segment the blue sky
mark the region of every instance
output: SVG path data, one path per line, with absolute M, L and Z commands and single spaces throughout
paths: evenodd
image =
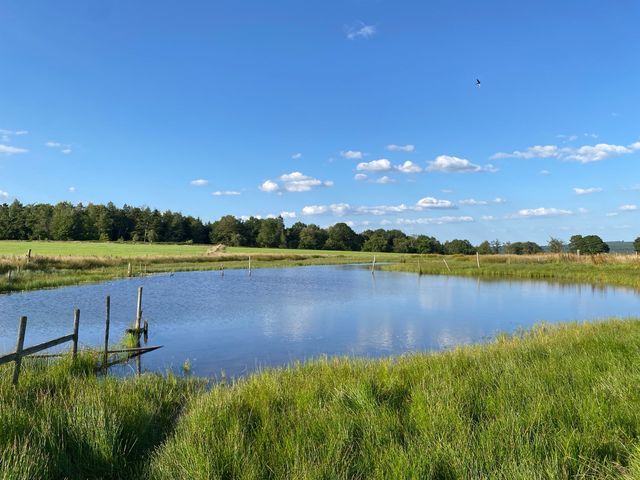
M 324 225 L 346 220 L 357 230 L 383 227 L 433 235 L 443 240 L 454 238 L 547 241 L 550 236 L 566 239 L 571 235 L 597 233 L 607 240 L 632 239 L 640 235 L 640 28 L 640 3 L 633 1 L 439 1 L 423 2 L 350 0 L 334 1 L 139 1 L 61 2 L 0 1 L 0 201 L 125 203 L 181 211 L 210 221 L 225 215 L 284 215 L 288 225 L 297 220 Z

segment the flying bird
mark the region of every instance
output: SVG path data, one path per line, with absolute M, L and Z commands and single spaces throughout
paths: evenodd
M 481 81 L 478 79 L 476 79 L 476 85 L 479 89 L 481 86 Z

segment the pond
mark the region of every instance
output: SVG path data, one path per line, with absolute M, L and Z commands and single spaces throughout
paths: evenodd
M 322 355 L 386 356 L 418 351 L 433 351 L 490 339 L 500 332 L 511 332 L 543 321 L 552 322 L 640 315 L 640 294 L 628 289 L 522 281 L 501 281 L 377 271 L 374 275 L 360 265 L 254 270 L 250 278 L 245 270 L 227 270 L 222 277 L 219 272 L 187 272 L 113 281 L 105 283 L 5 295 L 0 295 L 0 353 L 14 350 L 19 316 L 29 316 L 25 347 L 72 331 L 74 306 L 81 309 L 80 346 L 99 346 L 103 340 L 105 295 L 111 295 L 111 338 L 116 342 L 135 317 L 137 286 L 143 286 L 143 317 L 149 321 L 149 345 L 165 345 L 162 349 L 143 355 L 143 370 L 179 372 L 184 361 L 190 360 L 193 375 L 239 376 L 265 366 L 277 366 Z

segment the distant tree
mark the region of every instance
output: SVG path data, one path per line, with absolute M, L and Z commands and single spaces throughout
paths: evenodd
M 633 245 L 634 247 L 635 252 L 640 252 L 640 237 L 639 237 L 637 238 L 636 238 Z
M 475 249 L 471 243 L 467 240 L 454 239 L 450 241 L 445 242 L 444 246 L 444 250 L 446 254 L 464 254 L 469 255 L 475 253 Z
M 332 250 L 355 251 L 360 250 L 360 238 L 346 223 L 340 222 L 327 229 L 328 237 L 324 247 L 326 250 Z
M 262 247 L 277 248 L 286 246 L 285 228 L 282 217 L 270 218 L 263 221 L 260 228 L 257 239 L 258 246 Z
M 314 224 L 310 224 L 303 228 L 300 233 L 300 240 L 298 246 L 299 249 L 324 249 L 328 236 L 327 232 Z
M 484 255 L 491 254 L 493 253 L 490 242 L 488 241 L 484 241 L 477 247 L 477 251 L 478 253 Z
M 383 229 L 378 229 L 374 231 L 369 231 L 362 235 L 365 239 L 362 246 L 362 251 L 377 252 L 387 252 L 391 250 L 391 246 L 389 240 L 387 232 Z
M 574 253 L 578 251 L 584 254 L 588 254 L 609 253 L 609 247 L 598 235 L 589 235 L 585 236 L 575 235 L 570 238 L 569 251 Z
M 565 250 L 565 245 L 563 241 L 557 238 L 551 237 L 548 243 L 548 251 L 551 253 L 561 253 Z
M 444 253 L 444 248 L 442 244 L 435 238 L 430 236 L 424 235 L 418 235 L 416 238 L 416 248 L 418 253 L 425 254 L 440 254 Z
M 243 227 L 240 221 L 232 215 L 227 215 L 222 217 L 211 225 L 210 239 L 212 243 L 217 243 L 232 246 L 238 246 L 243 245 L 243 237 L 242 235 Z
M 296 222 L 289 228 L 287 228 L 285 232 L 287 248 L 293 249 L 297 249 L 300 241 L 300 232 L 307 226 L 302 222 Z
M 502 246 L 501 242 L 497 239 L 493 241 L 492 240 L 491 245 L 492 253 L 495 254 L 499 254 L 501 250 Z
M 395 253 L 417 253 L 417 239 L 406 235 L 402 237 L 397 236 L 393 238 L 392 243 L 392 251 Z
M 514 254 L 518 255 L 543 253 L 543 250 L 541 246 L 534 242 L 512 242 L 505 245 L 505 252 L 509 254 Z

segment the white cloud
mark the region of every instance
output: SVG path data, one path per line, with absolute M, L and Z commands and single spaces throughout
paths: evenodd
M 436 199 L 432 197 L 424 197 L 417 202 L 417 206 L 427 209 L 436 208 L 450 209 L 456 207 L 448 200 L 442 200 Z
M 546 170 L 542 170 L 538 173 L 541 175 L 550 175 L 551 173 L 550 171 Z
M 454 223 L 460 223 L 473 222 L 475 218 L 468 216 L 445 216 L 441 217 L 429 218 L 407 219 L 399 219 L 395 222 L 400 225 L 440 225 Z
M 75 193 L 76 189 L 76 187 L 74 186 L 70 186 L 68 189 L 69 192 L 74 193 Z
M 24 153 L 28 152 L 28 150 L 23 148 L 14 147 L 7 145 L 0 144 L 0 154 L 9 155 Z
M 460 201 L 459 202 L 460 205 L 477 206 L 484 206 L 489 204 L 489 202 L 488 201 L 472 199 L 465 199 Z
M 208 185 L 209 181 L 205 179 L 195 179 L 190 182 L 191 185 L 198 186 L 204 186 Z
M 263 191 L 268 193 L 277 191 L 280 188 L 278 184 L 270 180 L 266 180 L 260 185 L 259 189 Z
M 302 157 L 302 153 L 298 152 L 293 154 L 292 154 L 291 158 L 295 160 L 301 159 Z
M 536 145 L 537 146 L 530 147 L 524 151 L 515 151 L 511 153 L 500 152 L 491 156 L 491 159 L 518 158 L 523 158 L 527 159 L 536 158 L 547 158 L 556 157 L 560 149 L 554 145 L 548 145 L 544 146 Z
M 5 198 L 5 199 L 9 197 L 9 193 L 5 191 L 1 190 L 0 191 L 0 198 Z
M 60 149 L 60 152 L 64 154 L 69 154 L 72 152 L 70 144 L 65 144 L 58 142 L 50 141 L 45 142 L 45 146 L 52 148 L 56 148 Z
M 373 183 L 382 184 L 396 183 L 396 180 L 390 177 L 386 176 L 383 176 L 373 181 Z
M 360 151 L 348 150 L 344 151 L 341 151 L 340 154 L 343 157 L 348 159 L 359 160 L 363 158 L 364 157 L 364 153 Z
M 358 173 L 356 175 L 355 173 L 354 179 L 357 181 L 362 181 L 367 179 L 368 177 L 366 174 Z
M 357 165 L 356 169 L 359 171 L 375 171 L 380 172 L 393 170 L 390 160 L 382 158 L 384 159 L 373 160 L 369 162 L 362 162 Z
M 211 193 L 211 195 L 216 196 L 237 196 L 241 194 L 239 191 L 215 191 Z
M 403 173 L 418 173 L 422 172 L 422 168 L 418 165 L 410 161 L 405 161 L 403 164 L 395 166 L 395 169 Z
M 374 35 L 377 31 L 376 27 L 372 25 L 367 25 L 359 21 L 353 25 L 346 28 L 346 35 L 348 39 L 353 40 L 359 38 L 367 39 Z
M 503 204 L 507 202 L 507 200 L 503 198 L 499 197 L 496 197 L 493 201 L 493 203 L 498 204 Z
M 408 212 L 416 212 L 434 209 L 455 209 L 457 207 L 447 200 L 441 200 L 430 197 L 421 198 L 415 205 L 405 205 L 407 204 L 393 205 L 365 206 L 352 206 L 346 203 L 338 203 L 327 205 L 312 205 L 303 207 L 302 212 L 303 215 L 313 215 L 330 214 L 338 216 L 342 216 L 347 214 L 358 215 L 371 215 L 378 216 Z
M 19 136 L 28 134 L 28 131 L 24 130 L 12 131 L 13 130 L 0 129 L 0 141 L 6 142 L 10 142 L 12 136 Z
M 387 150 L 395 152 L 408 152 L 406 153 L 412 152 L 415 150 L 415 146 L 410 144 L 402 145 L 391 144 L 386 146 Z
M 617 216 L 620 214 L 617 212 L 611 212 L 606 214 L 607 217 L 612 217 Z
M 296 218 L 296 212 L 292 211 L 284 211 L 280 213 L 280 216 L 284 219 L 291 219 Z
M 619 207 L 619 210 L 624 211 L 635 211 L 639 209 L 639 208 L 637 205 L 633 204 L 627 204 Z
M 565 143 L 569 143 L 574 141 L 577 140 L 578 136 L 576 135 L 564 135 L 560 134 L 562 135 L 557 135 L 557 138 L 560 138 Z
M 509 153 L 500 152 L 493 155 L 491 159 L 516 158 L 557 158 L 561 160 L 572 161 L 576 161 L 582 163 L 589 163 L 599 161 L 632 153 L 640 149 L 640 141 L 627 146 L 602 143 L 591 145 L 584 145 L 580 147 L 566 147 L 560 148 L 555 145 L 537 146 L 531 147 L 524 151 L 516 151 Z M 589 134 L 590 137 L 595 134 Z
M 599 187 L 594 187 L 584 188 L 574 187 L 573 190 L 577 195 L 586 195 L 594 193 L 602 192 L 603 189 Z
M 493 165 L 488 164 L 483 167 L 472 163 L 469 160 L 453 156 L 443 155 L 439 155 L 434 161 L 428 162 L 427 171 L 449 173 L 469 173 L 485 171 L 490 172 L 494 172 L 498 170 Z
M 517 212 L 517 214 L 509 216 L 512 218 L 534 218 L 547 217 L 560 216 L 571 215 L 574 213 L 570 210 L 568 210 L 553 208 L 549 208 L 539 207 L 541 208 L 527 209 L 522 209 Z
M 481 217 L 482 220 L 487 221 L 493 221 L 498 219 L 494 216 L 490 215 L 485 215 Z

